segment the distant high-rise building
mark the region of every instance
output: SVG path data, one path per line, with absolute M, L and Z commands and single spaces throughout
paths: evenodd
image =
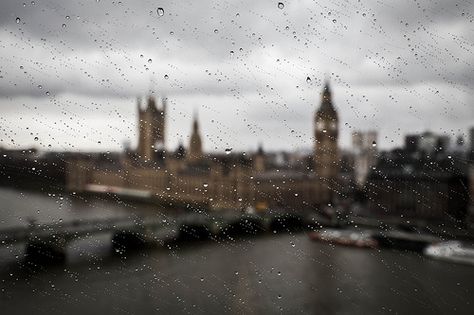
M 265 159 L 266 161 L 265 154 L 265 153 L 261 144 L 260 144 L 258 148 L 258 150 L 253 159 L 253 162 L 255 171 L 260 173 L 265 171 L 266 164 Z
M 162 100 L 162 108 L 158 109 L 156 105 L 155 98 L 149 95 L 146 107 L 143 110 L 140 98 L 137 102 L 138 112 L 138 119 L 139 138 L 137 152 L 142 160 L 149 160 L 153 159 L 158 149 L 163 149 L 165 145 L 165 125 L 166 103 L 165 99 Z
M 405 150 L 409 153 L 413 153 L 418 152 L 419 148 L 420 135 L 408 135 L 406 136 L 405 137 Z
M 427 131 L 422 134 L 421 135 L 419 139 L 419 145 L 418 149 L 424 153 L 425 154 L 430 154 L 434 152 L 435 152 L 437 145 L 438 140 L 438 136 L 433 133 L 429 131 Z
M 194 160 L 198 160 L 202 158 L 203 151 L 202 148 L 202 142 L 200 133 L 199 128 L 199 124 L 197 119 L 197 115 L 195 115 L 193 121 L 193 126 L 190 141 L 188 159 L 192 161 Z
M 364 185 L 366 181 L 371 168 L 376 164 L 376 157 L 377 147 L 376 143 L 377 139 L 377 133 L 374 131 L 370 131 L 366 132 L 354 132 L 352 135 L 352 140 L 354 152 L 354 175 L 356 183 L 360 186 Z
M 335 186 L 339 172 L 338 132 L 338 116 L 335 107 L 333 106 L 330 88 L 327 82 L 323 90 L 321 104 L 315 115 L 315 147 L 314 154 L 315 170 L 316 174 L 326 189 L 321 192 L 326 196 L 322 199 L 332 200 L 332 191 L 331 187 Z

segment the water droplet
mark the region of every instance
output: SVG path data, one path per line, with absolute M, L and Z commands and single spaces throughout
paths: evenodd
M 152 58 L 148 59 L 148 63 L 152 63 L 152 59 L 150 59 Z
M 295 193 L 294 196 L 297 197 L 298 195 L 298 193 Z
M 295 247 L 295 243 L 293 242 L 290 243 L 292 247 Z
M 225 150 L 225 154 L 227 154 L 227 155 L 231 153 L 232 152 L 232 148 L 226 148 Z
M 377 145 L 376 141 L 373 141 L 372 143 L 372 147 L 376 147 Z
M 231 58 L 234 54 L 234 51 L 232 49 L 230 52 L 230 53 Z
M 284 3 L 280 2 L 278 4 L 278 8 L 281 9 L 285 8 L 284 7 Z
M 335 23 L 338 21 L 335 19 L 333 19 L 332 22 Z
M 169 77 L 166 73 L 164 76 L 165 79 L 168 79 Z
M 277 299 L 281 299 L 282 297 L 283 296 L 279 294 L 277 297 L 279 298 Z
M 309 83 L 311 82 L 311 78 L 309 76 L 306 78 L 306 82 Z
M 69 17 L 68 15 L 64 18 L 69 19 L 70 19 L 70 15 Z
M 42 85 L 38 85 L 38 88 L 41 89 L 42 89 Z
M 208 183 L 203 183 L 203 187 L 207 188 L 208 187 Z
M 40 139 L 38 137 L 34 137 L 34 140 L 37 141 Z
M 214 33 L 217 34 L 219 32 L 218 29 L 214 29 Z
M 160 7 L 160 8 L 157 9 L 157 12 L 158 16 L 163 16 L 164 14 L 164 9 Z
M 18 16 L 16 19 L 16 23 L 19 24 L 21 20 Z
M 66 24 L 62 24 L 62 27 L 65 28 L 66 26 Z

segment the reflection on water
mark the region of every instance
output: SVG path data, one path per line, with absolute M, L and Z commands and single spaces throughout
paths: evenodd
M 46 314 L 59 313 L 87 313 L 96 314 L 113 313 L 142 314 L 146 313 L 187 314 L 221 313 L 242 314 L 282 313 L 327 314 L 419 313 L 423 314 L 444 313 L 470 314 L 472 310 L 474 268 L 428 260 L 413 253 L 337 247 L 310 241 L 304 232 L 243 238 L 233 241 L 203 241 L 173 244 L 168 247 L 145 250 L 126 257 L 118 257 L 112 253 L 109 235 L 102 235 L 73 242 L 69 246 L 67 264 L 31 271 L 21 263 L 21 246 L 0 250 L 0 274 L 1 284 L 0 303 L 5 314 L 26 313 Z M 21 223 L 20 217 L 35 215 L 41 221 L 109 216 L 138 211 L 142 208 L 116 204 L 103 200 L 88 202 L 73 201 L 69 198 L 1 190 L 1 214 L 2 226 Z M 157 211 L 149 205 L 146 211 Z

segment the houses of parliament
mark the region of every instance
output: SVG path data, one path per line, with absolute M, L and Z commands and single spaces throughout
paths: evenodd
M 296 163 L 296 167 L 275 166 L 271 164 L 262 148 L 252 154 L 228 152 L 220 154 L 205 154 L 202 147 L 203 141 L 198 120 L 195 115 L 192 124 L 192 132 L 187 148 L 181 143 L 174 152 L 165 152 L 167 106 L 166 99 L 162 99 L 160 108 L 154 97 L 148 97 L 145 103 L 138 99 L 138 147 L 134 150 L 127 150 L 115 159 L 104 156 L 92 158 L 85 156 L 77 158 L 69 163 L 68 170 L 67 187 L 69 191 L 80 193 L 101 190 L 105 192 L 119 191 L 145 195 L 159 203 L 172 206 L 203 207 L 209 209 L 245 209 L 251 207 L 258 210 L 282 208 L 287 209 L 315 208 L 332 202 L 337 191 L 339 170 L 338 131 L 339 126 L 337 112 L 333 104 L 329 84 L 326 83 L 322 92 L 320 105 L 314 116 L 314 150 L 312 155 Z

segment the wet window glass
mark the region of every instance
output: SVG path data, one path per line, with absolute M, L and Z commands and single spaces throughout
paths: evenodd
M 474 290 L 474 59 L 474 4 L 468 0 L 450 1 L 341 1 L 267 1 L 42 0 L 28 1 L 2 0 L 0 4 L 0 305 L 4 314 L 472 314 Z

